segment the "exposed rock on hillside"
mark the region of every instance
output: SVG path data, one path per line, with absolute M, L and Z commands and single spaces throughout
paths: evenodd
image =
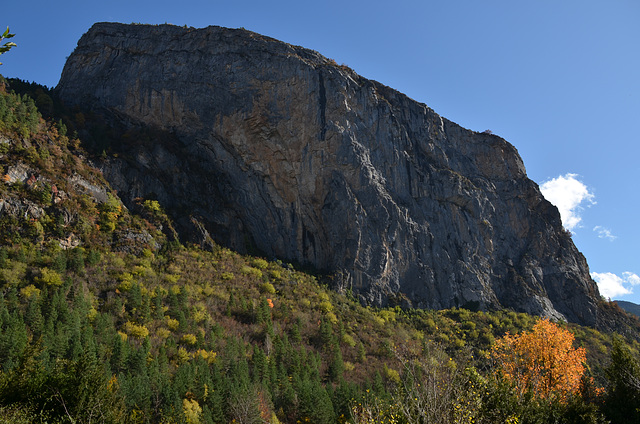
M 586 262 L 563 229 L 557 209 L 543 198 L 536 184 L 527 178 L 522 160 L 513 146 L 497 136 L 466 130 L 399 92 L 362 77 L 315 52 L 245 31 L 211 27 L 203 29 L 103 23 L 94 25 L 81 39 L 66 65 L 56 92 L 66 103 L 111 112 L 127 128 L 152 128 L 160 135 L 152 140 L 124 137 L 119 154 L 104 161 L 103 172 L 124 199 L 153 195 L 186 226 L 194 222 L 222 243 L 241 251 L 256 247 L 267 255 L 343 273 L 345 284 L 374 304 L 386 304 L 391 299 L 407 299 L 413 306 L 433 308 L 460 306 L 487 308 L 504 307 L 593 325 L 596 321 L 597 287 L 590 277 Z

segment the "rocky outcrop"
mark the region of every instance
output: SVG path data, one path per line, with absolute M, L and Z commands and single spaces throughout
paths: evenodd
M 596 323 L 598 291 L 588 272 L 586 261 L 563 229 L 557 209 L 544 199 L 535 183 L 527 178 L 524 165 L 515 148 L 498 136 L 470 131 L 437 115 L 432 109 L 374 81 L 368 80 L 314 52 L 246 31 L 211 27 L 202 29 L 104 23 L 95 25 L 82 37 L 66 64 L 56 92 L 66 103 L 109 112 L 130 130 L 115 149 L 122 153 L 103 162 L 104 174 L 124 198 L 154 196 L 186 227 L 195 221 L 216 240 L 237 250 L 257 249 L 267 255 L 342 274 L 342 282 L 368 302 L 381 305 L 400 298 L 416 307 L 435 308 L 458 306 L 485 308 L 503 307 L 588 324 Z

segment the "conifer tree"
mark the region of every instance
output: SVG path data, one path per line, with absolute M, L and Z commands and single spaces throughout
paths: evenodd
M 122 338 L 120 334 L 114 334 L 113 337 L 111 347 L 111 354 L 110 363 L 112 371 L 117 374 L 126 370 L 129 357 L 129 346 Z
M 13 370 L 19 365 L 28 343 L 28 336 L 26 326 L 19 311 L 15 310 L 11 313 L 5 314 L 3 321 L 2 330 L 0 334 L 0 363 L 2 370 L 7 371 Z
M 330 381 L 334 382 L 338 382 L 342 377 L 344 370 L 344 364 L 342 355 L 340 347 L 336 342 L 332 348 L 329 359 L 328 370 L 328 376 Z
M 629 350 L 623 346 L 622 342 L 616 338 L 613 343 L 611 354 L 611 363 L 606 371 L 609 383 L 605 404 L 605 409 L 608 417 L 615 423 L 636 423 L 640 421 L 640 361 L 632 356 Z
M 33 335 L 36 340 L 40 338 L 44 329 L 44 319 L 42 315 L 41 308 L 41 297 L 35 294 L 27 304 L 27 307 L 25 315 L 25 322 L 28 326 Z

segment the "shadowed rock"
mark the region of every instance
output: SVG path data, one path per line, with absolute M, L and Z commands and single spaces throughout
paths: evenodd
M 384 305 L 391 299 L 403 299 L 415 307 L 434 308 L 462 306 L 486 309 L 509 307 L 521 311 L 593 325 L 596 321 L 597 287 L 590 277 L 586 261 L 562 227 L 558 210 L 543 198 L 536 184 L 527 178 L 523 163 L 514 147 L 496 135 L 473 132 L 443 118 L 426 106 L 377 82 L 368 80 L 315 52 L 242 30 L 100 23 L 88 30 L 67 62 L 56 92 L 68 104 L 108 111 L 128 128 L 153 128 L 159 137 L 144 141 L 126 137 L 118 148 L 127 153 L 103 162 L 104 173 L 125 200 L 153 194 L 185 229 L 194 221 L 219 242 L 240 251 L 255 248 L 267 255 L 341 274 L 340 286 L 351 288 L 369 303 Z

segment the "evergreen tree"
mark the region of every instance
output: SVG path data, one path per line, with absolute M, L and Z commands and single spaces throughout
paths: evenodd
M 319 334 L 320 340 L 320 346 L 324 349 L 330 348 L 335 342 L 332 325 L 330 321 L 323 317 L 320 326 Z
M 298 344 L 302 342 L 302 338 L 300 329 L 301 329 L 302 324 L 300 318 L 297 318 L 294 324 L 292 325 L 291 330 L 291 341 Z
M 300 385 L 297 389 L 299 400 L 298 412 L 300 421 L 305 422 L 305 420 L 319 424 L 331 424 L 335 423 L 335 415 L 332 402 L 325 388 L 321 385 L 319 380 L 315 380 L 306 378 L 301 381 Z
M 252 379 L 254 383 L 261 383 L 268 375 L 268 371 L 267 358 L 262 349 L 258 346 L 256 346 L 253 353 L 252 358 Z
M 70 251 L 68 261 L 68 266 L 71 270 L 79 275 L 84 275 L 85 271 L 85 263 L 84 259 L 85 255 L 85 249 L 81 247 L 76 247 Z
M 110 364 L 113 372 L 116 373 L 124 372 L 127 368 L 127 364 L 129 359 L 129 344 L 122 340 L 121 334 L 115 334 L 112 339 Z
M 126 307 L 127 311 L 134 317 L 138 317 L 142 303 L 142 295 L 140 286 L 138 283 L 134 283 L 129 290 L 126 297 L 127 298 Z
M 0 363 L 3 371 L 11 371 L 19 365 L 28 342 L 28 336 L 26 326 L 19 311 L 16 310 L 4 317 L 2 329 L 0 336 Z
M 344 364 L 342 355 L 341 350 L 337 343 L 333 345 L 332 350 L 330 354 L 328 367 L 327 371 L 329 380 L 333 382 L 338 382 L 342 377 L 344 370 Z
M 41 300 L 40 296 L 34 295 L 31 299 L 27 304 L 27 308 L 25 314 L 25 322 L 28 326 L 33 335 L 33 339 L 39 339 L 42 335 L 44 328 L 44 318 L 41 311 Z
M 0 268 L 5 268 L 8 258 L 8 253 L 6 248 L 4 247 L 0 247 Z M 0 97 L 0 101 L 2 101 L 3 97 L 1 95 Z M 0 103 L 0 107 L 1 109 L 1 105 Z
M 60 274 L 65 272 L 67 268 L 67 261 L 66 254 L 63 252 L 59 252 L 53 257 L 51 266 L 56 272 L 60 273 Z
M 90 266 L 94 266 L 98 264 L 101 260 L 101 255 L 99 251 L 95 249 L 89 249 L 88 253 L 87 254 L 87 264 Z
M 71 312 L 71 317 L 70 321 L 66 327 L 66 336 L 68 340 L 68 346 L 67 351 L 66 358 L 76 361 L 83 353 L 81 324 L 79 315 L 76 309 Z
M 635 423 L 640 422 L 640 363 L 637 358 L 633 357 L 628 349 L 624 347 L 621 341 L 616 338 L 613 343 L 611 354 L 611 363 L 606 372 L 609 381 L 609 385 L 605 402 L 605 410 L 609 419 L 616 423 Z
M 160 293 L 156 293 L 155 297 L 153 297 L 153 318 L 159 320 L 165 319 L 164 318 L 163 301 L 162 297 Z

